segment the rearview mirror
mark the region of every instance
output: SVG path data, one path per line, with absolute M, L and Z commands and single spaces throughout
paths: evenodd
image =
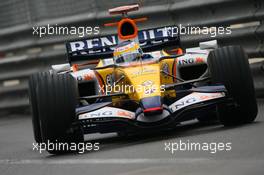
M 199 43 L 200 49 L 204 50 L 209 49 L 214 49 L 218 48 L 218 45 L 217 40 L 213 40 L 211 41 L 201 42 Z
M 56 73 L 67 71 L 70 71 L 71 69 L 71 67 L 69 63 L 65 63 L 67 64 L 61 64 L 53 65 L 51 66 L 53 71 Z

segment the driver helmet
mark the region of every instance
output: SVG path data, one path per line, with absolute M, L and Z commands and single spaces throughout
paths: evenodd
M 125 41 L 117 45 L 117 46 L 114 50 L 114 60 L 116 64 L 129 63 L 136 61 L 137 61 L 141 58 L 143 54 L 142 50 L 138 44 L 133 41 Z

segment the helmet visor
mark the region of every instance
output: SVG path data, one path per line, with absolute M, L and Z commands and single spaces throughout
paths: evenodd
M 138 61 L 141 55 L 138 53 L 128 53 L 126 54 L 121 55 L 116 59 L 116 63 L 118 64 L 127 63 Z

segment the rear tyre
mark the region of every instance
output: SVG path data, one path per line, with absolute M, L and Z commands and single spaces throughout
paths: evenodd
M 69 74 L 58 74 L 42 73 L 39 78 L 39 82 L 37 90 L 37 96 L 40 124 L 40 128 L 43 142 L 47 144 L 51 143 L 56 144 L 62 143 L 68 146 L 58 149 L 47 149 L 48 152 L 52 154 L 59 154 L 73 151 L 69 149 L 69 148 L 72 143 L 77 144 L 84 141 L 84 138 L 81 126 L 78 124 L 77 119 L 75 114 L 75 110 L 77 103 L 77 84 L 74 78 Z
M 253 81 L 251 74 L 247 56 L 243 50 L 240 46 L 227 46 L 229 47 L 220 48 L 210 52 L 208 59 L 208 64 L 213 83 L 220 84 L 224 84 L 227 90 L 227 94 L 234 99 L 236 105 L 218 105 L 218 111 L 220 122 L 226 126 L 229 126 L 243 124 L 253 122 L 255 119 L 258 111 L 257 106 Z

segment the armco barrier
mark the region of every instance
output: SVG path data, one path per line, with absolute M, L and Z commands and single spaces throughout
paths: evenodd
M 71 0 L 48 0 L 44 2 L 40 0 L 27 0 L 23 1 L 13 0 L 9 2 L 20 3 L 22 16 L 16 13 L 12 18 L 13 12 L 9 11 L 4 20 L 11 18 L 18 19 L 26 17 L 27 20 L 18 20 L 13 22 L 0 24 L 0 55 L 14 55 L 13 57 L 0 59 L 0 109 L 16 109 L 22 107 L 28 107 L 27 84 L 28 76 L 33 73 L 39 71 L 47 70 L 51 64 L 61 63 L 66 61 L 66 51 L 63 46 L 66 41 L 76 39 L 76 36 L 46 36 L 41 38 L 32 35 L 33 30 L 31 26 L 40 26 L 48 24 L 52 25 L 71 26 L 102 26 L 103 23 L 118 20 L 118 17 L 109 17 L 106 10 L 111 7 L 124 4 L 124 2 L 118 2 L 111 0 L 107 1 L 99 0 L 82 0 L 78 1 L 79 5 L 70 6 Z M 216 26 L 232 26 L 232 34 L 219 36 L 212 38 L 208 35 L 181 35 L 182 47 L 188 47 L 197 46 L 199 42 L 208 40 L 217 39 L 221 46 L 230 45 L 242 45 L 250 57 L 264 57 L 264 25 L 263 21 L 264 17 L 264 1 L 260 0 L 187 0 L 186 1 L 174 0 L 164 1 L 156 0 L 145 1 L 140 11 L 131 13 L 132 17 L 147 16 L 149 21 L 138 26 L 141 28 L 149 28 L 161 26 L 178 24 L 209 27 Z M 263 96 L 264 89 L 263 82 L 263 73 L 260 63 L 251 65 L 253 74 L 255 78 L 255 83 L 257 94 Z M 113 34 L 115 29 L 111 28 L 101 28 L 101 34 Z M 1 11 L 9 5 L 0 5 Z M 54 6 L 59 6 L 61 10 L 56 9 Z M 128 1 L 125 3 L 132 3 L 136 1 Z M 34 49 L 40 51 L 31 53 Z M 4 22 L 0 16 L 0 22 Z M 87 10 L 82 6 L 86 6 Z M 62 10 L 67 9 L 68 11 Z
M 239 43 L 246 44 L 245 42 L 249 39 L 255 42 L 255 46 L 254 56 L 263 57 L 263 44 L 264 28 L 263 24 L 264 14 L 264 2 L 260 0 L 185 0 L 187 1 L 175 0 L 164 1 L 156 0 L 145 1 L 139 12 L 131 13 L 132 17 L 146 16 L 148 19 L 147 23 L 140 24 L 140 27 L 146 28 L 177 24 L 200 26 L 228 26 L 241 23 L 256 22 L 260 24 L 253 27 L 245 27 L 239 30 L 236 35 L 240 35 L 241 40 L 243 35 L 246 39 Z M 89 5 L 86 11 L 80 11 L 78 15 L 78 9 L 72 9 L 76 14 L 65 12 L 69 16 L 63 17 L 61 16 L 63 12 L 58 12 L 58 17 L 54 19 L 54 13 L 51 9 L 57 10 L 53 6 L 57 2 L 61 9 L 65 8 L 68 9 L 67 3 L 59 3 L 63 0 L 46 0 L 47 5 L 39 6 L 41 0 L 25 0 L 24 2 L 30 1 L 28 7 L 30 16 L 28 21 L 22 24 L 6 28 L 0 28 L 0 51 L 5 53 L 23 51 L 28 48 L 37 47 L 45 48 L 55 44 L 60 44 L 68 40 L 76 38 L 76 36 L 48 36 L 40 38 L 36 36 L 32 36 L 33 31 L 32 26 L 54 25 L 69 26 L 101 26 L 105 23 L 111 21 L 115 21 L 119 19 L 118 17 L 108 17 L 107 9 L 117 5 L 125 4 L 123 2 L 111 0 L 107 1 L 99 0 L 81 0 L 77 3 Z M 101 34 L 110 34 L 114 32 L 114 28 L 111 27 L 101 28 Z M 187 43 L 192 42 L 192 36 L 187 36 Z M 225 38 L 223 42 L 232 40 L 232 35 L 229 39 Z M 50 12 L 50 17 L 49 14 L 40 14 L 46 12 Z M 131 3 L 136 1 L 126 1 L 126 3 Z M 41 8 L 39 9 L 31 9 L 33 8 Z

